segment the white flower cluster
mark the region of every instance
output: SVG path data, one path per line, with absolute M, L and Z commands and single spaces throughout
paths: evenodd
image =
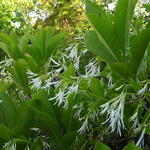
M 150 3 L 150 0 L 142 0 L 138 1 L 138 2 L 135 9 L 135 15 L 138 16 L 145 15 L 143 16 L 148 16 L 149 14 L 143 6 L 143 4 L 147 4 Z
M 101 75 L 100 74 L 100 64 L 97 58 L 93 58 L 89 63 L 89 64 L 85 66 L 85 70 L 86 72 L 85 76 L 82 76 L 88 78 L 89 77 L 93 77 Z
M 86 132 L 87 131 L 89 131 L 88 124 L 88 118 L 86 118 L 83 124 L 79 130 L 77 131 L 81 134 L 82 134 Z
M 114 11 L 114 10 L 116 6 L 116 1 L 113 2 L 108 4 L 108 10 L 110 11 Z
M 75 93 L 76 94 L 78 90 L 78 84 L 74 84 L 70 86 L 65 88 L 66 89 L 61 90 L 63 89 L 60 88 L 58 93 L 53 97 L 48 100 L 56 100 L 55 104 L 58 104 L 58 106 L 63 105 L 64 105 L 64 108 L 66 108 L 68 103 L 67 104 L 67 100 L 69 96 L 71 93 Z
M 129 119 L 130 123 L 131 121 L 134 122 L 132 126 L 133 129 L 137 128 L 139 125 L 138 112 L 137 110 Z
M 7 70 L 6 68 L 11 66 L 13 61 L 12 59 L 5 58 L 4 60 L 0 62 L 0 76 L 3 77 L 6 82 L 12 81 L 11 77 L 8 75 Z
M 147 4 L 150 3 L 150 0 L 141 0 L 142 5 L 143 4 Z
M 76 114 L 75 112 L 74 117 L 79 118 L 79 120 L 81 120 L 80 115 L 83 109 L 83 104 L 81 103 L 82 104 L 77 104 L 73 106 L 73 110 L 74 108 L 76 110 Z
M 121 95 L 118 96 L 106 103 L 101 105 L 100 107 L 101 109 L 101 114 L 107 113 L 107 117 L 106 121 L 101 124 L 110 123 L 109 128 L 111 128 L 111 132 L 113 132 L 117 130 L 117 132 L 121 137 L 121 130 L 125 128 L 123 117 L 124 117 L 124 105 L 126 94 L 125 92 L 122 92 Z
M 79 69 L 79 65 L 80 55 L 78 55 L 78 51 L 79 43 L 73 43 L 72 45 L 71 43 L 69 47 L 65 49 L 68 53 L 69 52 L 68 56 L 65 55 L 65 56 L 67 59 L 71 59 L 74 63 L 75 68 L 78 69 Z
M 4 149 L 9 150 L 16 150 L 16 142 L 15 144 L 14 140 L 12 140 L 6 143 L 5 144 L 3 147 Z
M 27 72 L 28 75 L 29 81 L 30 79 L 29 84 L 30 84 L 32 89 L 34 88 L 38 90 L 39 89 L 45 89 L 48 93 L 50 90 L 50 88 L 53 84 L 56 88 L 60 83 L 59 79 L 58 81 L 53 81 L 54 78 L 51 76 L 55 75 L 57 75 L 52 72 L 47 73 L 45 78 L 45 75 L 43 75 L 39 76 L 39 75 L 30 71 Z M 55 73 L 58 71 L 57 69 Z M 46 76 L 47 78 L 45 81 Z
M 144 147 L 144 136 L 146 129 L 144 128 L 141 133 L 141 135 L 139 139 L 136 144 L 136 145 L 140 147 Z
M 147 82 L 142 89 L 137 92 L 137 93 L 142 94 L 143 94 L 147 91 L 145 90 L 148 90 L 148 84 L 150 84 L 150 82 Z

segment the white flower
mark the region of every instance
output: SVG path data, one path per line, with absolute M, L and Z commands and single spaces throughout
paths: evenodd
M 75 60 L 73 59 L 77 59 L 78 55 L 78 48 L 79 44 L 77 43 L 73 43 L 75 44 L 72 44 L 67 48 L 65 50 L 70 52 L 69 56 L 67 57 L 69 58 Z
M 14 140 L 12 140 L 6 143 L 5 144 L 3 148 L 7 150 L 16 150 L 16 142 L 15 144 Z
M 133 114 L 134 115 L 129 118 L 130 123 L 132 120 L 134 122 L 132 126 L 132 129 L 135 129 L 139 124 L 138 116 L 138 112 L 136 112 Z
M 77 55 L 78 48 L 77 45 L 78 47 L 77 43 L 74 47 L 72 47 L 71 51 L 68 57 L 72 59 L 77 59 L 78 56 Z
M 58 104 L 59 107 L 61 104 L 65 104 L 66 102 L 66 93 L 65 95 L 64 91 L 60 90 L 59 93 L 57 93 L 55 97 L 48 99 L 51 100 L 55 100 L 56 99 L 55 105 L 56 104 Z
M 85 69 L 86 73 L 85 77 L 90 77 L 99 76 L 100 74 L 100 67 L 99 63 L 97 59 L 92 59 L 86 67 L 85 65 Z
M 113 11 L 115 8 L 115 3 L 113 2 L 114 3 L 109 3 L 108 6 L 108 10 Z
M 84 37 L 82 36 L 76 36 L 75 39 L 80 40 L 80 39 L 84 39 Z
M 26 72 L 29 77 L 28 76 L 29 79 L 35 77 L 37 77 L 39 75 L 32 72 L 29 70 Z
M 30 150 L 29 146 L 27 145 L 25 149 L 26 150 Z
M 37 132 L 41 130 L 38 128 L 30 128 L 31 130 Z
M 0 104 L 1 103 L 4 101 L 0 100 Z
M 113 83 L 111 73 L 109 73 L 107 77 L 108 77 L 109 81 L 108 79 L 108 87 L 111 87 L 109 88 L 113 87 Z
M 150 0 L 141 0 L 141 3 L 146 4 L 148 4 L 150 1 Z
M 44 89 L 49 93 L 51 85 L 55 85 L 58 84 L 59 81 L 54 82 L 51 80 L 53 80 L 51 76 L 50 78 L 45 81 L 46 84 L 41 88 Z
M 81 55 L 87 53 L 89 51 L 87 49 L 83 49 L 85 50 L 81 51 Z
M 145 127 L 142 131 L 141 135 L 139 139 L 136 144 L 137 146 L 142 147 L 144 146 L 144 135 L 146 130 Z
M 146 83 L 142 89 L 137 92 L 137 93 L 142 94 L 144 94 L 147 89 L 147 87 L 149 83 L 150 82 Z
M 52 67 L 56 67 L 60 66 L 60 63 L 56 62 L 54 59 L 50 58 L 50 60 L 56 65 L 50 66 Z
M 139 104 L 135 112 L 129 119 L 130 123 L 132 120 L 134 122 L 132 126 L 132 129 L 135 129 L 140 126 L 139 125 L 138 113 L 140 106 Z
M 111 128 L 111 132 L 113 132 L 117 130 L 117 132 L 121 137 L 121 129 L 124 129 L 125 125 L 124 124 L 123 118 L 124 114 L 124 103 L 126 95 L 123 91 L 120 96 L 119 94 L 119 96 L 104 104 L 100 106 L 101 110 L 101 114 L 107 113 L 107 117 L 106 121 L 101 124 L 104 124 L 108 122 L 110 123 L 109 128 Z
M 62 105 L 63 103 L 65 108 L 67 107 L 67 99 L 71 93 L 75 93 L 76 94 L 78 90 L 78 85 L 72 84 L 74 85 L 72 85 L 69 87 L 68 87 L 65 89 L 64 90 L 60 89 L 58 93 L 57 92 L 56 96 L 53 96 L 55 97 L 48 99 L 51 100 L 56 100 L 55 104 L 58 104 L 58 106 Z
M 80 56 L 78 57 L 77 57 L 76 61 L 74 63 L 74 67 L 77 69 L 79 69 L 80 60 Z
M 74 83 L 73 86 L 72 84 L 69 88 L 68 86 L 68 90 L 67 95 L 71 95 L 69 94 L 74 93 L 76 94 L 78 90 L 78 84 L 75 85 Z
M 30 82 L 28 83 L 32 85 L 31 88 L 41 89 L 42 85 L 41 87 L 42 83 L 42 79 L 41 81 L 40 77 L 36 77 L 38 78 L 32 78 Z
M 7 70 L 6 68 L 12 66 L 12 64 L 13 60 L 11 59 L 5 58 L 5 60 L 1 61 L 0 64 L 0 76 L 3 77 L 5 82 L 7 83 L 12 81 L 12 79 L 10 75 L 8 75 Z
M 20 22 L 12 22 L 11 20 L 11 25 L 16 28 L 19 28 L 21 24 Z
M 73 106 L 73 109 L 78 109 L 74 112 L 76 112 L 74 116 L 75 117 L 80 118 L 78 119 L 82 119 L 80 117 L 81 112 L 83 108 L 83 105 L 82 104 L 78 105 L 77 104 Z
M 121 86 L 115 89 L 115 91 L 118 91 L 124 87 L 124 85 L 121 85 Z
M 89 119 L 90 119 L 94 122 L 95 119 L 99 119 L 98 116 L 98 112 L 94 111 L 96 112 L 92 112 L 94 113 L 90 114 Z
M 89 131 L 88 124 L 88 119 L 86 117 L 86 119 L 81 127 L 78 131 L 81 135 L 82 134 L 86 132 L 84 131 Z

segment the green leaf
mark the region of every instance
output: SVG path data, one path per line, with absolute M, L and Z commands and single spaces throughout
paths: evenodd
M 2 42 L 0 42 L 0 47 L 9 57 L 10 53 L 9 50 L 6 44 Z
M 103 44 L 103 40 L 99 40 L 98 36 L 97 36 L 96 32 L 92 31 L 88 31 L 87 33 L 86 31 L 85 39 L 85 43 L 88 50 L 97 55 L 102 57 L 104 59 L 110 64 L 117 62 L 116 58 L 110 49 L 106 47 L 104 43 Z
M 64 39 L 64 38 L 66 34 L 64 33 L 59 33 L 61 34 L 56 34 L 53 38 L 52 37 L 50 41 L 49 39 L 49 44 L 47 48 L 43 59 L 43 63 L 47 62 L 47 61 L 51 56 L 54 52 L 55 54 L 55 51 L 58 49 L 56 49 L 61 40 Z
M 74 142 L 76 138 L 77 132 L 69 132 L 65 134 L 61 139 L 62 146 L 63 146 L 65 150 L 70 150 L 72 145 Z
M 27 104 L 29 104 L 31 100 L 27 100 L 29 101 L 26 101 L 20 104 L 20 105 L 17 111 L 17 117 L 16 115 L 17 119 L 17 126 L 19 129 L 19 133 L 23 134 L 21 135 L 26 135 L 30 134 L 30 128 L 32 127 L 33 117 L 34 114 L 31 108 L 27 106 L 29 105 Z
M 108 146 L 100 142 L 97 142 L 95 145 L 93 150 L 111 150 Z
M 86 11 L 89 13 L 95 14 L 99 14 L 101 16 L 105 15 L 105 12 L 102 7 L 93 2 L 92 2 L 89 0 L 85 0 L 86 7 Z
M 22 53 L 25 54 L 25 53 L 27 49 L 30 35 L 28 31 L 25 35 L 23 35 L 19 41 L 19 47 Z
M 0 124 L 0 138 L 4 139 L 5 140 L 11 140 L 15 134 L 13 130 L 10 129 L 3 124 Z
M 126 79 L 129 79 L 130 77 L 134 77 L 133 76 L 131 69 L 131 66 L 129 64 L 121 63 L 115 63 L 114 65 L 113 63 L 111 67 L 120 75 Z
M 28 85 L 28 81 L 27 72 L 26 74 L 28 67 L 28 66 L 27 62 L 23 59 L 19 59 L 15 62 L 14 63 L 14 64 L 12 68 L 8 68 L 8 70 L 12 75 L 13 80 L 14 78 L 14 82 L 15 80 L 17 85 L 18 84 L 25 92 L 29 94 L 29 90 L 30 92 Z
M 41 137 L 37 137 L 33 143 L 32 144 L 30 150 L 43 150 L 43 142 Z
M 47 92 L 44 90 L 39 90 L 32 96 L 32 100 L 34 100 L 36 107 L 39 107 L 39 111 L 40 110 L 49 114 L 53 117 L 53 119 L 57 120 L 56 117 L 55 113 L 51 104 L 50 101 L 48 101 L 49 98 Z M 40 101 L 37 101 L 38 100 Z
M 131 58 L 131 62 L 132 68 L 131 68 L 134 74 L 135 75 L 136 75 L 139 69 L 139 67 L 141 63 L 145 53 L 147 49 L 148 45 L 150 41 L 150 27 L 147 28 L 138 35 L 136 36 L 131 45 L 131 56 L 132 54 Z
M 4 34 L 5 33 L 0 33 L 0 38 L 2 41 L 0 45 L 0 46 L 7 54 L 7 55 L 11 56 L 14 60 L 20 59 L 18 58 L 23 58 L 23 54 L 20 50 L 18 46 L 18 36 L 14 33 L 10 35 Z
M 68 106 L 65 110 L 64 108 L 63 115 L 63 122 L 66 129 L 66 131 L 70 131 L 72 123 L 73 117 L 73 111 L 74 101 L 74 97 L 75 95 L 74 94 L 70 94 L 67 100 L 68 102 Z
M 92 78 L 90 84 L 91 91 L 96 95 L 99 96 L 103 97 L 104 95 L 104 85 L 103 81 L 96 78 Z
M 124 150 L 142 150 L 142 149 L 138 147 L 133 143 L 135 142 L 132 142 L 130 143 L 126 146 L 122 149 Z
M 133 15 L 135 6 L 137 2 L 137 0 L 118 0 L 118 1 L 115 13 L 114 22 L 115 30 L 117 35 L 117 39 L 120 44 L 120 47 L 124 55 L 125 56 L 127 48 L 129 47 L 129 33 L 131 22 Z
M 24 59 L 28 62 L 28 65 L 31 71 L 35 73 L 40 71 L 40 68 L 39 70 L 38 65 L 33 58 L 29 55 L 25 55 Z
M 66 71 L 64 72 L 62 76 L 65 78 L 69 78 L 75 75 L 75 68 L 73 64 L 70 64 Z
M 7 91 L 7 89 L 9 85 L 7 83 L 1 82 L 0 83 L 0 92 L 2 93 L 6 93 Z
M 46 43 L 46 47 L 47 49 L 50 45 L 50 42 L 49 42 L 52 38 L 54 34 L 54 30 L 51 28 L 46 28 L 46 34 L 47 32 L 46 36 L 46 40 L 45 43 L 46 41 L 45 45 Z
M 16 121 L 16 117 L 17 113 L 16 111 L 16 107 L 12 100 L 7 95 L 3 93 L 0 93 L 0 101 L 1 99 L 0 106 L 0 122 L 5 124 L 6 126 L 11 127 L 15 127 Z
M 49 136 L 53 138 L 51 139 L 54 140 L 60 145 L 60 138 L 61 134 L 59 126 L 55 118 L 53 118 L 53 116 L 51 114 L 44 111 L 43 112 L 41 105 L 42 107 L 42 101 L 40 100 L 35 99 L 31 101 L 28 105 L 28 107 L 29 107 L 34 111 L 35 117 L 37 121 L 37 126 L 38 124 L 40 128 L 44 128 Z
M 31 45 L 29 46 L 27 51 L 28 53 L 41 68 L 48 62 L 48 60 L 55 51 L 60 41 L 64 38 L 65 34 L 63 33 L 57 34 L 53 36 L 53 30 L 51 28 L 41 29 L 37 30 L 36 34 L 30 37 L 31 41 Z

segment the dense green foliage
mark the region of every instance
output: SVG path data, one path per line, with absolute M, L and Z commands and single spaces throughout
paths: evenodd
M 0 14 L 3 15 L 0 26 L 0 49 L 3 51 L 0 63 L 0 149 L 5 150 L 91 150 L 150 150 L 150 48 L 150 39 L 149 4 L 142 5 L 139 0 L 118 0 L 116 4 L 116 8 L 109 7 L 116 3 L 108 0 L 98 3 L 87 0 L 83 0 L 83 4 L 80 0 L 57 1 L 45 0 L 27 1 L 19 1 L 15 3 L 11 0 L 7 5 L 4 0 L 0 5 Z M 34 23 L 31 14 L 39 13 L 39 15 Z M 13 26 L 13 22 L 22 22 L 19 27 Z M 14 12 L 20 14 L 14 17 Z M 86 14 L 89 24 L 85 19 Z M 2 10 L 8 10 L 5 14 Z M 85 13 L 82 7 L 85 6 Z M 42 14 L 45 19 L 41 18 Z

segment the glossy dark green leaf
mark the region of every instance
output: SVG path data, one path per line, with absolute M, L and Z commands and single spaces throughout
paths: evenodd
M 17 122 L 18 132 L 23 135 L 27 135 L 30 134 L 30 128 L 32 127 L 33 117 L 34 114 L 31 108 L 28 107 L 28 103 L 30 103 L 30 100 L 26 101 L 21 104 L 20 105 L 17 111 L 17 117 L 16 115 L 17 119 Z
M 35 99 L 31 101 L 28 105 L 28 107 L 30 107 L 34 112 L 35 116 L 37 119 L 38 120 L 37 125 L 39 125 L 40 128 L 44 128 L 49 136 L 53 138 L 51 139 L 54 140 L 58 143 L 59 146 L 60 144 L 60 138 L 61 134 L 60 129 L 58 123 L 54 117 L 53 119 L 53 116 L 51 114 L 44 111 L 43 110 L 41 106 L 42 101 Z
M 6 126 L 11 127 L 15 127 L 16 121 L 17 112 L 16 111 L 16 107 L 11 98 L 7 95 L 3 93 L 0 93 L 0 101 L 1 99 L 0 106 L 0 122 L 5 124 Z
M 75 75 L 75 68 L 73 64 L 70 64 L 66 71 L 64 72 L 62 76 L 65 78 L 67 78 L 71 77 Z
M 64 33 L 58 33 L 60 34 L 56 34 L 53 38 L 50 39 L 52 40 L 49 40 L 49 44 L 44 55 L 43 62 L 43 63 L 47 62 L 50 57 L 54 52 L 55 54 L 55 52 L 57 49 L 57 47 L 61 40 L 64 39 L 64 38 L 66 34 Z
M 149 43 L 150 41 L 150 27 L 147 28 L 138 35 L 136 36 L 131 45 L 131 59 L 132 70 L 135 75 L 137 75 L 135 74 L 139 71 L 138 70 L 143 58 L 146 51 Z
M 44 143 L 41 138 L 42 137 L 37 137 L 32 144 L 30 150 L 43 150 L 43 143 Z
M 124 150 L 142 150 L 142 149 L 138 147 L 133 143 L 135 142 L 132 142 L 130 143 L 126 146 L 122 149 Z
M 4 34 L 5 33 L 0 33 L 0 40 L 1 38 L 2 42 L 0 42 L 0 49 L 1 47 L 3 51 L 7 53 L 7 55 L 11 56 L 14 60 L 16 60 L 20 58 L 23 58 L 23 54 L 19 48 L 18 45 L 18 40 L 19 40 L 16 34 L 14 33 L 10 35 Z
M 44 29 L 38 29 L 36 33 L 34 33 L 36 34 L 30 37 L 31 41 L 31 46 L 30 44 L 27 51 L 29 55 L 31 55 L 34 60 L 39 66 L 39 67 L 43 67 L 47 62 L 48 60 L 55 51 L 58 45 L 63 38 L 64 38 L 65 34 L 63 33 L 58 34 L 54 35 L 52 34 L 54 33 L 52 29 L 50 28 L 48 28 Z
M 115 63 L 117 64 L 113 64 L 112 67 L 114 70 L 115 71 L 120 75 L 126 79 L 130 79 L 128 78 L 133 77 L 132 70 L 131 69 L 131 65 L 123 63 Z
M 77 132 L 68 132 L 68 133 L 64 135 L 61 139 L 62 146 L 63 146 L 65 150 L 68 150 L 73 149 L 71 147 L 73 143 L 74 143 L 76 138 Z
M 104 95 L 104 85 L 103 81 L 96 78 L 92 78 L 90 83 L 91 91 L 97 96 L 99 96 L 103 97 Z
M 88 13 L 97 14 L 101 16 L 104 16 L 105 14 L 105 12 L 103 8 L 95 3 L 89 0 L 85 0 L 86 8 L 86 10 Z
M 47 92 L 44 90 L 39 90 L 32 96 L 32 100 L 34 100 L 36 108 L 37 107 L 39 107 L 39 111 L 40 110 L 49 114 L 53 117 L 53 119 L 57 120 L 56 117 L 55 113 L 51 104 L 49 100 L 48 101 L 49 98 Z
M 93 150 L 111 150 L 108 146 L 100 142 L 97 142 L 95 145 Z
M 103 39 L 101 40 L 99 40 L 98 35 L 97 36 L 96 32 L 92 31 L 88 31 L 85 36 L 85 43 L 88 50 L 93 53 L 97 55 L 102 57 L 104 59 L 110 64 L 117 62 L 116 58 L 110 49 L 111 48 L 108 48 L 105 44 L 105 40 L 103 43 Z
M 7 140 L 11 140 L 15 134 L 14 131 L 10 129 L 3 124 L 0 124 L 0 138 L 1 138 L 7 141 Z
M 29 32 L 28 32 L 20 38 L 19 43 L 19 47 L 22 53 L 25 54 L 28 47 L 29 38 L 30 36 Z
M 28 67 L 28 66 L 27 62 L 23 59 L 19 59 L 15 62 L 14 63 L 13 67 L 8 69 L 8 71 L 12 74 L 12 78 L 16 81 L 16 84 L 20 86 L 26 93 L 30 93 L 28 92 L 30 91 L 28 85 L 28 81 L 27 72 L 26 74 Z
M 117 6 L 116 7 L 114 23 L 115 29 L 117 36 L 119 44 L 120 42 L 120 47 L 125 57 L 125 55 L 126 51 L 129 46 L 129 33 L 131 22 L 133 15 L 135 6 L 137 2 L 137 0 L 118 0 Z
M 72 94 L 70 95 L 69 96 L 67 100 L 68 102 L 68 107 L 67 108 L 63 110 L 63 122 L 66 129 L 66 131 L 70 131 L 72 123 L 73 117 L 74 117 L 73 114 L 74 98 L 76 98 L 74 96 L 76 95 Z

